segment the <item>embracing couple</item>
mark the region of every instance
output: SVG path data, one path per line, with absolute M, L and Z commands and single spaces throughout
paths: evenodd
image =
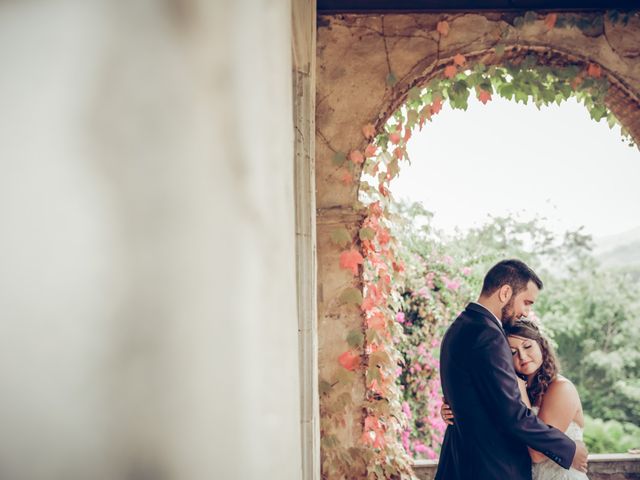
M 559 375 L 553 350 L 535 322 L 525 319 L 544 284 L 526 264 L 518 260 L 504 260 L 493 266 L 485 276 L 481 293 L 477 302 L 471 302 L 447 330 L 442 342 L 440 362 L 442 386 L 445 404 L 441 412 L 448 425 L 442 446 L 436 480 L 557 480 L 587 479 L 587 449 L 582 441 L 583 413 L 577 390 L 570 381 Z

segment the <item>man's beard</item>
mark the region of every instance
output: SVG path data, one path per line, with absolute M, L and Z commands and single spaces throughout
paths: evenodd
M 501 313 L 502 316 L 501 320 L 504 326 L 505 325 L 511 326 L 517 320 L 514 308 L 513 307 L 514 302 L 513 295 L 506 305 L 502 308 Z

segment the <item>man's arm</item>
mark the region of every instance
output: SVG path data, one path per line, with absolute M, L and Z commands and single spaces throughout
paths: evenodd
M 471 375 L 475 386 L 488 408 L 499 412 L 495 420 L 505 430 L 527 445 L 542 453 L 566 469 L 570 468 L 576 451 L 576 443 L 558 430 L 545 424 L 534 415 L 530 411 L 521 401 L 513 365 L 512 357 L 504 334 L 496 328 L 489 327 L 483 330 L 476 341 L 470 356 L 472 362 Z

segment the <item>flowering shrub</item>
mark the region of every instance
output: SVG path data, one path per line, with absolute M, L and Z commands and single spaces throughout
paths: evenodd
M 403 310 L 397 313 L 396 320 L 403 326 L 404 336 L 400 338 L 397 345 L 404 359 L 404 368 L 400 369 L 398 378 L 403 398 L 402 409 L 407 421 L 407 425 L 402 433 L 402 444 L 406 451 L 415 458 L 437 459 L 446 426 L 439 414 L 442 403 L 439 372 L 439 349 L 441 338 L 445 328 L 465 306 L 473 292 L 471 268 L 460 265 L 449 255 L 435 256 L 425 259 L 416 256 L 414 263 L 420 266 L 413 271 L 414 278 L 407 284 L 412 286 L 404 292 Z

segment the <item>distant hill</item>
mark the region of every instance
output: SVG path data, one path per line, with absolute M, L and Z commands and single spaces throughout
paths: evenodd
M 629 269 L 634 270 L 640 270 L 640 226 L 631 230 L 615 235 L 594 239 L 595 246 L 594 251 L 594 255 L 605 267 Z

